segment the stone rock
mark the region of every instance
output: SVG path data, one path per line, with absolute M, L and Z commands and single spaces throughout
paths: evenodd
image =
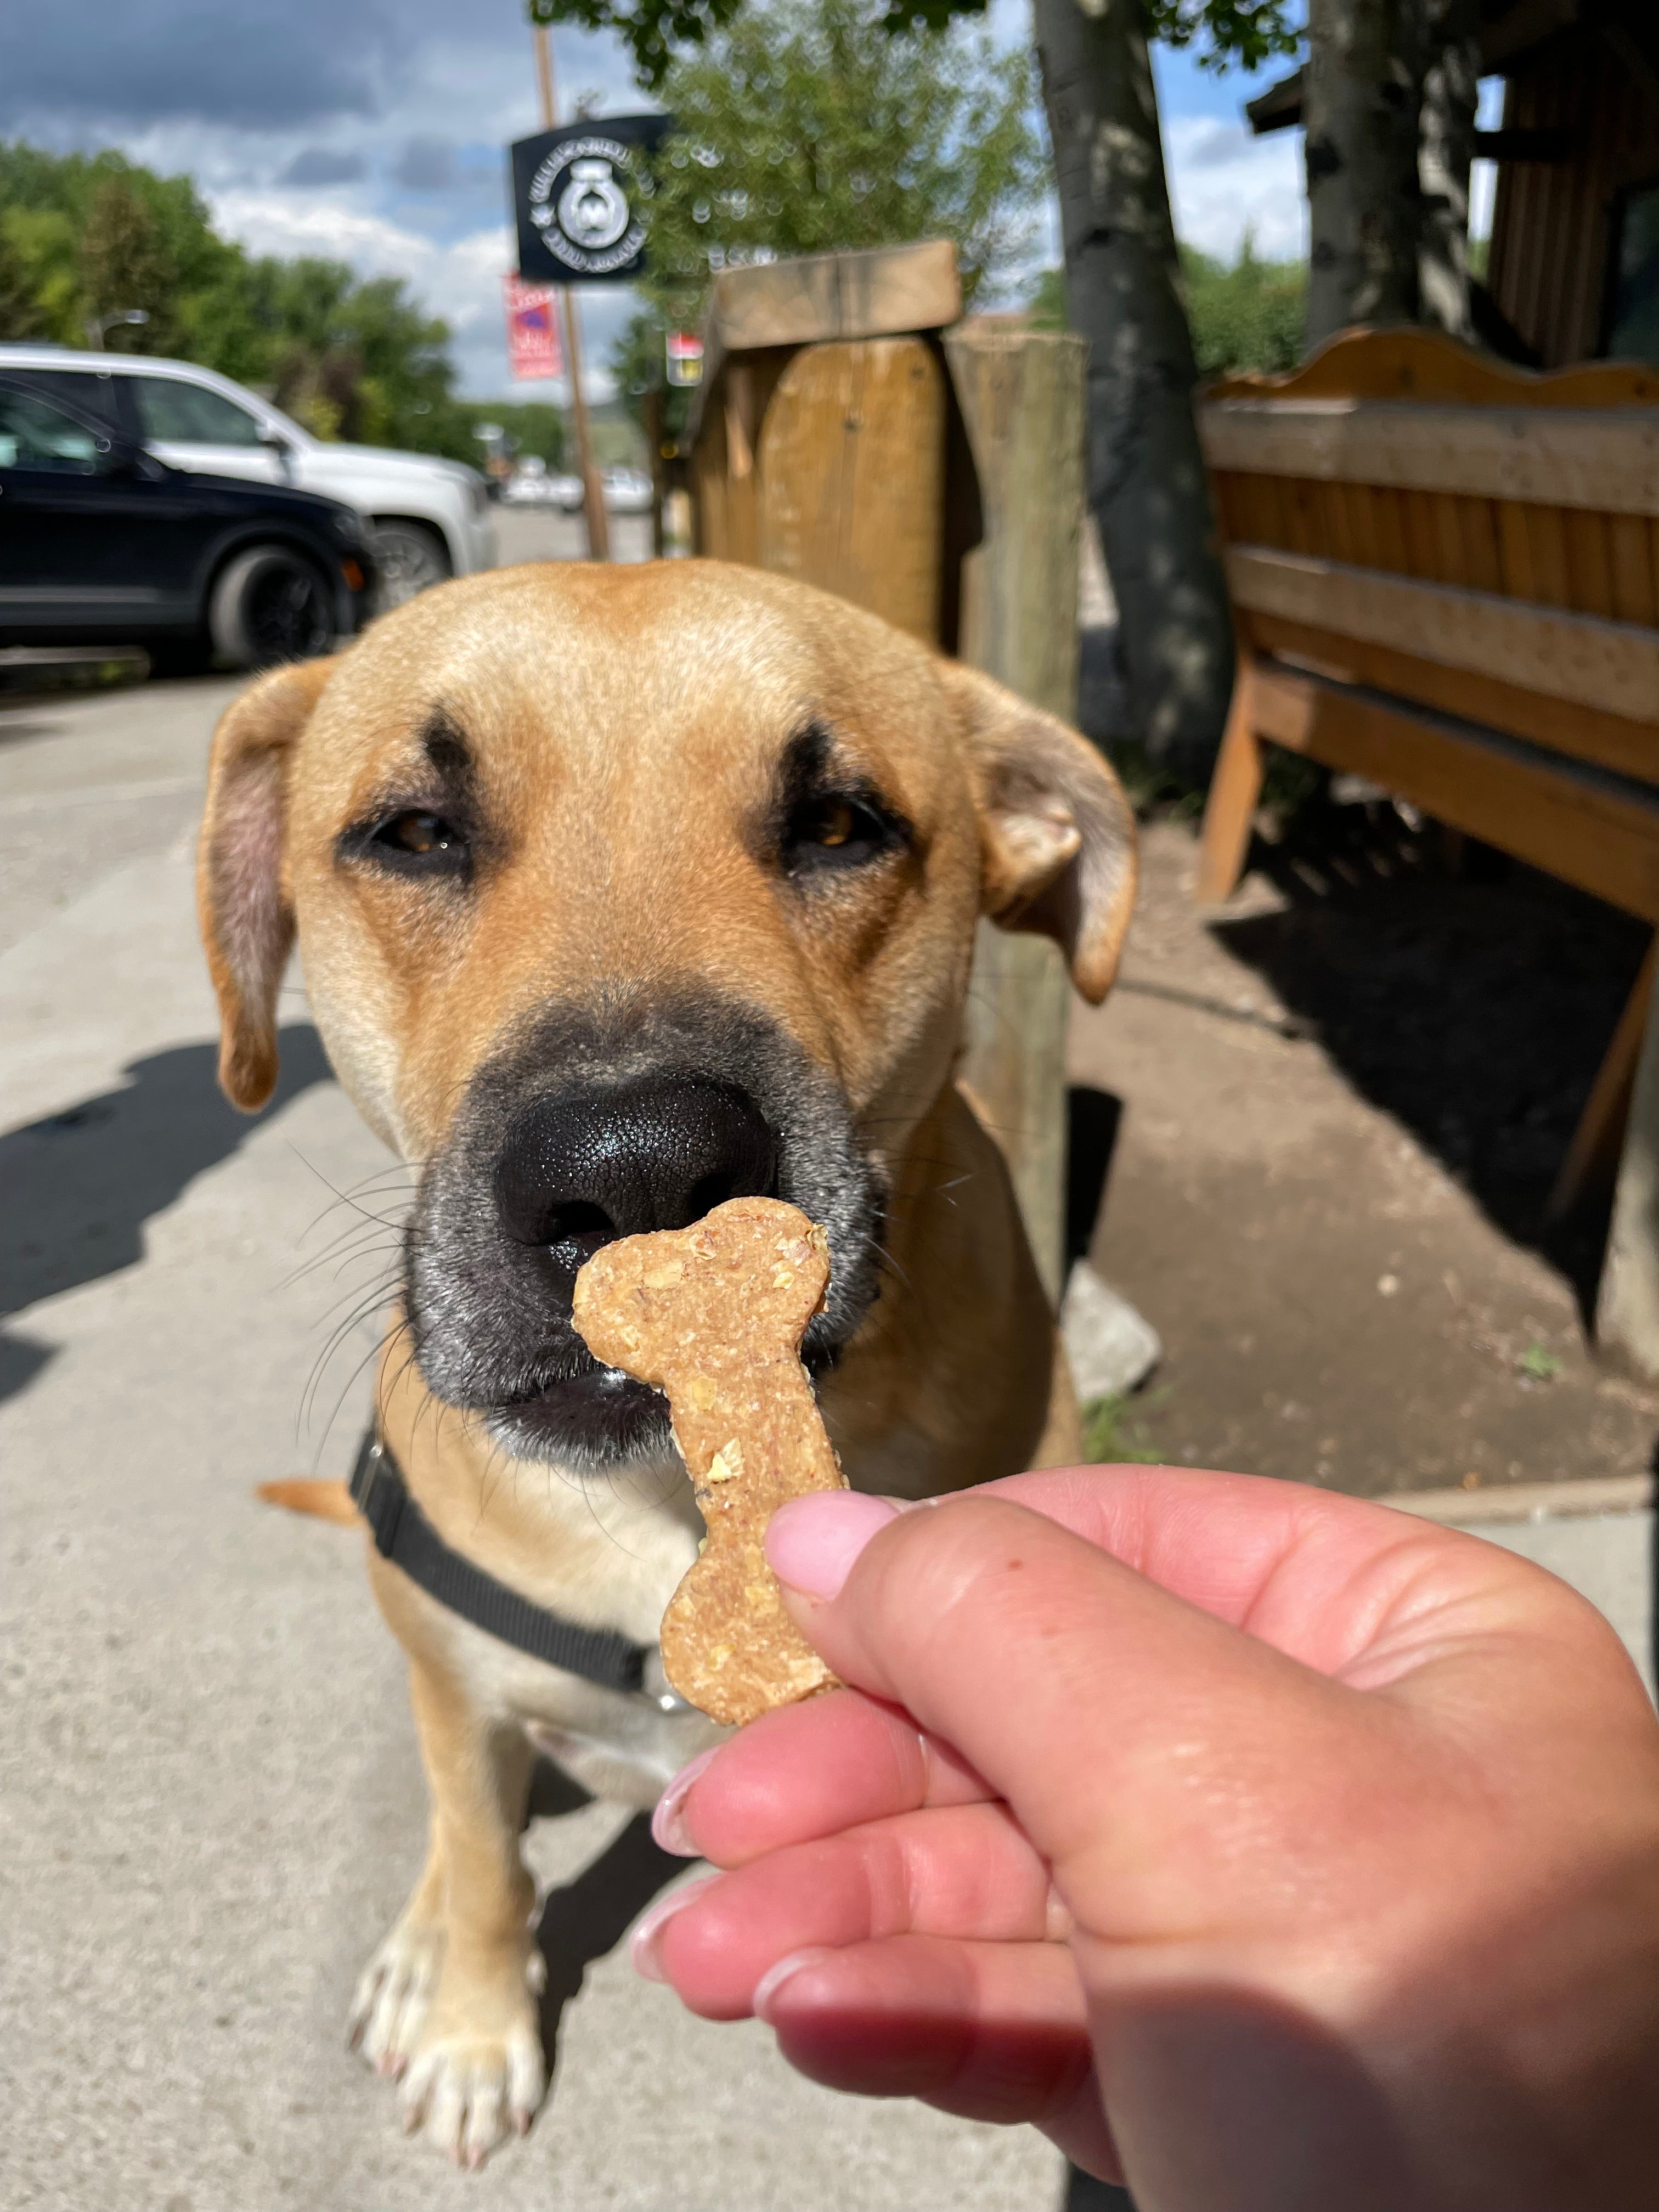
M 1079 1261 L 1071 1272 L 1060 1309 L 1060 1323 L 1080 1403 L 1133 1390 L 1152 1371 L 1162 1356 L 1162 1342 L 1156 1330 L 1126 1298 L 1109 1286 L 1086 1261 Z

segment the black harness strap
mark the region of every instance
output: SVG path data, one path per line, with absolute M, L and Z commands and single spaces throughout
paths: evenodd
M 371 1428 L 364 1438 L 349 1481 L 350 1494 L 369 1524 L 377 1550 L 430 1595 L 468 1622 L 526 1653 L 609 1689 L 640 1692 L 647 1651 L 617 1632 L 582 1626 L 529 1601 L 459 1554 L 445 1543 L 411 1495 L 396 1463 Z

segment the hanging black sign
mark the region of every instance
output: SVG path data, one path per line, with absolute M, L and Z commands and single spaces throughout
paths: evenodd
M 589 119 L 518 141 L 511 148 L 520 276 L 528 280 L 563 283 L 617 282 L 631 279 L 642 266 L 645 230 L 639 207 L 639 162 L 665 137 L 673 118 L 661 113 Z

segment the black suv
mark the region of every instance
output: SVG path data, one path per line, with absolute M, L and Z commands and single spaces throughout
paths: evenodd
M 308 492 L 176 471 L 91 416 L 0 373 L 0 644 L 140 643 L 158 668 L 178 671 L 217 660 L 241 669 L 312 656 L 355 632 L 370 604 L 376 575 L 370 528 L 352 507 Z

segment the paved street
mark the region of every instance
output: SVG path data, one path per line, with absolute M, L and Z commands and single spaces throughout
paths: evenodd
M 916 2109 L 834 2100 L 791 2076 L 759 2027 L 709 2027 L 632 1975 L 616 1942 L 672 1868 L 614 1813 L 592 1805 L 540 1819 L 532 1832 L 556 1994 L 566 1994 L 553 2098 L 532 2137 L 471 2178 L 398 2136 L 391 2095 L 341 2045 L 356 1970 L 399 1906 L 421 1853 L 423 1798 L 398 1656 L 371 1608 L 354 1537 L 260 1507 L 254 1484 L 297 1471 L 343 1472 L 363 1418 L 370 1329 L 353 1318 L 388 1255 L 303 1273 L 352 1214 L 349 1194 L 388 1165 L 327 1074 L 295 980 L 284 1000 L 284 1071 L 276 1102 L 252 1122 L 232 1114 L 213 1087 L 213 1016 L 192 927 L 190 848 L 208 732 L 234 684 L 210 680 L 1 708 L 0 1020 L 3 1020 L 6 1310 L 0 1437 L 6 1480 L 5 1958 L 4 2201 L 72 2212 L 415 2212 L 426 2206 L 659 2212 L 1047 2211 L 1060 2200 L 1060 2160 L 1034 2135 L 966 2126 Z M 1493 1532 L 1579 1580 L 1646 1650 L 1651 1524 L 1639 1515 Z
M 549 508 L 498 505 L 494 511 L 499 560 L 502 566 L 528 561 L 586 558 L 586 542 L 585 526 L 580 516 L 567 515 Z M 651 558 L 651 520 L 648 514 L 609 514 L 612 561 L 631 562 Z

